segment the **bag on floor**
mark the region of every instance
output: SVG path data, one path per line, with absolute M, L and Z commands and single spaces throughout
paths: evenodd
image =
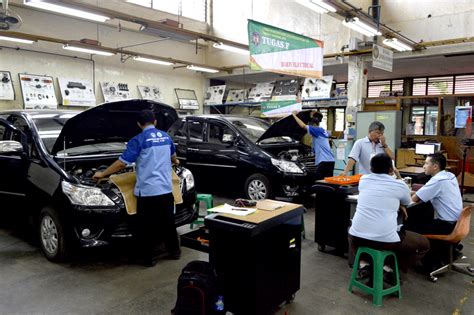
M 181 274 L 178 279 L 177 298 L 175 307 L 172 311 L 173 314 L 178 315 L 204 315 L 215 314 L 215 306 L 217 295 L 217 291 L 216 287 L 217 283 L 216 278 L 216 274 L 210 263 L 203 261 L 190 261 L 183 269 Z

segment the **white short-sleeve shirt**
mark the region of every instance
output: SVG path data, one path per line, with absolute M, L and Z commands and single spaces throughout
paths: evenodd
M 408 187 L 403 181 L 395 179 L 387 174 L 375 174 L 371 174 L 362 176 L 359 185 L 359 193 L 358 202 L 356 210 L 349 233 L 354 236 L 375 241 L 391 243 L 401 241 L 397 232 L 397 217 L 400 204 L 407 205 L 411 202 L 410 192 Z
M 359 169 L 359 173 L 364 174 L 370 174 L 370 161 L 373 156 L 380 153 L 385 153 L 384 149 L 380 143 L 375 143 L 371 142 L 367 136 L 363 138 L 356 141 L 348 157 L 354 159 L 358 163 Z
M 455 175 L 444 170 L 439 172 L 434 176 L 420 189 L 415 194 L 424 202 L 432 201 L 431 202 L 435 211 L 435 218 L 446 221 L 453 222 L 457 221 L 462 210 L 463 204 L 457 179 Z

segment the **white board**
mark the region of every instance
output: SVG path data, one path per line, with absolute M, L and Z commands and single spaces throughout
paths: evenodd
M 327 76 L 323 76 L 321 79 L 315 78 L 305 78 L 304 85 L 302 91 L 302 99 L 312 99 L 331 98 L 331 90 L 333 78 L 332 74 Z
M 213 86 L 209 87 L 206 93 L 205 99 L 204 101 L 204 105 L 217 105 L 222 104 L 223 99 L 225 91 L 226 85 L 221 85 L 217 86 Z
M 100 83 L 101 89 L 104 97 L 104 101 L 106 102 L 110 102 L 124 100 L 129 99 L 131 98 L 131 94 L 127 83 L 123 83 L 121 82 L 119 83 L 107 81 L 105 81 Z
M 11 76 L 9 71 L 0 71 L 0 100 L 14 100 L 15 98 L 15 94 L 14 90 Z
M 22 92 L 23 100 L 25 109 L 57 109 L 58 102 L 56 98 L 55 90 L 54 86 L 53 77 L 49 76 L 36 75 L 28 74 L 19 74 L 20 84 Z
M 77 79 L 71 78 L 58 78 L 59 85 L 61 92 L 62 100 L 62 104 L 66 106 L 96 106 L 96 99 L 92 84 L 92 82 L 88 80 Z

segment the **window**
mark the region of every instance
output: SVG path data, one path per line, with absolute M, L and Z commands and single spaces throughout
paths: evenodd
M 328 124 L 327 126 L 328 120 L 328 110 L 326 109 L 320 109 L 319 111 L 323 116 L 322 121 L 320 123 L 320 127 L 321 127 L 326 130 L 328 130 Z
M 463 94 L 474 93 L 474 75 L 465 75 L 461 76 L 456 76 L 455 79 L 455 83 L 454 94 Z
M 207 0 L 126 0 L 127 2 L 150 8 L 157 10 L 162 11 L 176 15 L 185 17 L 197 20 L 203 22 L 207 22 Z
M 179 119 L 172 125 L 168 131 L 168 133 L 171 137 L 186 138 L 186 131 L 185 126 L 186 128 L 185 120 L 183 119 Z
M 344 130 L 345 114 L 345 109 L 343 108 L 336 108 L 335 111 L 335 131 L 342 131 Z
M 199 121 L 188 121 L 188 124 L 190 141 L 202 142 L 203 140 L 203 123 Z
M 398 79 L 394 80 L 390 80 L 370 81 L 368 83 L 368 89 L 367 93 L 368 97 L 380 97 L 380 93 L 383 92 L 401 92 L 402 96 L 404 90 L 403 86 L 404 80 L 402 79 Z
M 437 135 L 438 123 L 438 98 L 422 97 L 424 98 L 416 98 L 404 99 L 402 100 L 403 116 L 402 120 L 403 122 L 403 130 L 402 134 L 409 135 Z
M 426 95 L 427 91 L 427 78 L 414 78 L 413 81 L 413 85 L 412 94 L 413 96 Z
M 440 95 L 453 94 L 454 82 L 454 76 L 448 76 L 444 77 L 434 77 L 428 78 L 428 87 L 427 94 L 430 95 Z
M 211 123 L 210 125 L 209 123 L 209 132 L 208 141 L 209 143 L 218 144 L 227 144 L 235 138 L 234 133 L 231 129 L 224 125 Z

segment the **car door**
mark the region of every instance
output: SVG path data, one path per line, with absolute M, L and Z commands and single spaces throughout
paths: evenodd
M 193 173 L 197 178 L 205 178 L 206 167 L 205 166 L 206 160 L 206 156 L 202 154 L 204 140 L 205 128 L 204 130 L 205 123 L 204 119 L 197 117 L 187 117 L 186 120 L 187 140 L 186 153 L 186 165 Z
M 0 172 L 2 175 L 2 179 L 0 182 L 0 203 L 2 204 L 2 208 L 13 205 L 20 205 L 24 204 L 26 195 L 26 181 L 28 165 L 27 153 L 28 148 L 26 135 L 10 121 L 0 118 L 0 142 L 5 145 L 7 141 L 15 141 L 23 145 L 22 152 L 0 152 Z
M 176 148 L 176 152 L 177 156 L 181 163 L 186 165 L 188 140 L 187 133 L 188 135 L 186 119 L 182 118 L 177 120 L 170 128 L 167 132 L 172 139 Z
M 203 158 L 206 162 L 205 164 L 210 175 L 215 181 L 220 182 L 223 180 L 231 178 L 236 178 L 237 167 L 238 163 L 238 156 L 237 147 L 235 146 L 236 134 L 231 128 L 224 123 L 216 120 L 208 120 L 206 128 L 205 140 L 203 144 L 200 153 Z

